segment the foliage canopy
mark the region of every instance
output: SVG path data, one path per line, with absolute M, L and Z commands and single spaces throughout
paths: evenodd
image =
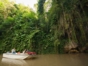
M 73 46 L 75 44 L 77 44 L 78 47 L 82 49 L 84 47 L 88 45 L 88 12 L 88 0 L 54 0 L 38 0 L 38 5 L 37 3 L 38 8 L 37 9 L 37 13 L 34 12 L 29 8 L 20 4 L 19 5 L 14 3 L 15 2 L 11 2 L 8 0 L 0 0 L 0 49 L 1 53 L 9 51 L 13 48 L 15 47 L 18 50 L 16 51 L 21 51 L 25 49 L 29 49 L 29 50 L 37 52 L 38 54 L 53 53 L 64 53 L 64 47 L 68 44 L 72 45 L 69 43 L 73 42 Z M 70 47 L 73 48 L 75 47 Z

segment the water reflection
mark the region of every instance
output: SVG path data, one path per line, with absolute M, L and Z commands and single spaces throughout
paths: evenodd
M 21 60 L 16 60 L 3 58 L 2 57 L 1 55 L 0 58 L 1 60 L 2 58 L 0 66 L 88 66 L 88 54 L 50 54 L 46 55 L 37 55 L 39 56 L 35 59 Z
M 18 60 L 5 58 L 2 58 L 2 63 L 5 64 L 7 65 L 5 66 L 28 66 L 28 65 L 25 60 Z

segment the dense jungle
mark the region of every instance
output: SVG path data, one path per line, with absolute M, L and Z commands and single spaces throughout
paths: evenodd
M 0 0 L 0 53 L 6 52 L 11 50 L 12 48 L 16 48 L 16 52 L 25 50 L 23 49 L 28 49 L 28 50 L 36 52 L 38 54 L 51 54 L 58 53 L 56 54 L 69 53 L 87 53 L 88 51 L 88 0 L 38 0 L 38 2 L 35 6 L 36 10 L 37 10 L 36 12 L 34 11 L 29 7 L 25 6 L 21 4 L 15 4 L 14 0 L 13 2 L 9 0 Z

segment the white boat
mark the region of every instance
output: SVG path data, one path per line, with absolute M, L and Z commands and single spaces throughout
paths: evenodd
M 3 53 L 3 57 L 5 58 L 18 59 L 24 59 L 32 57 L 31 56 L 27 54 L 19 53 L 21 54 L 14 53 L 16 54 L 10 53 Z

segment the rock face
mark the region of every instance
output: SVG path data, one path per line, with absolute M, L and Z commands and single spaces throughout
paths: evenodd
M 73 42 L 75 41 L 71 41 L 67 43 L 64 47 L 65 54 L 66 53 L 78 53 L 79 51 L 77 49 L 78 46 L 77 43 Z

